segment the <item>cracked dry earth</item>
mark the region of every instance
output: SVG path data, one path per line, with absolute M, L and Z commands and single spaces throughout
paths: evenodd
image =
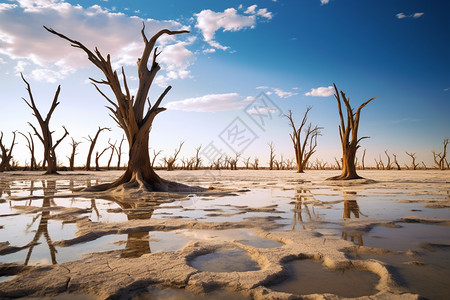
M 326 172 L 300 175 L 290 172 L 277 173 L 277 179 L 269 172 L 222 172 L 220 181 L 209 179 L 206 175 L 190 172 L 183 182 L 207 187 L 214 186 L 216 190 L 234 188 L 233 197 L 228 191 L 224 197 L 210 196 L 179 197 L 159 203 L 153 198 L 152 206 L 120 205 L 104 211 L 125 215 L 126 220 L 104 222 L 85 216 L 93 209 L 58 206 L 58 197 L 65 198 L 70 189 L 62 185 L 51 193 L 35 193 L 37 199 L 51 198 L 55 203 L 45 208 L 22 205 L 24 194 L 12 184 L 10 192 L 3 196 L 15 210 L 7 216 L 1 215 L 0 221 L 22 214 L 50 213 L 53 219 L 76 225 L 76 234 L 48 244 L 60 250 L 117 234 L 128 234 L 127 249 L 132 243 L 130 237 L 137 238 L 133 234 L 147 232 L 138 238 L 149 244 L 158 244 L 149 238 L 148 232 L 173 232 L 186 237 L 184 245 L 173 251 L 143 251 L 140 255 L 124 257 L 124 251 L 118 249 L 102 251 L 94 248 L 79 258 L 60 263 L 37 264 L 26 266 L 14 261 L 0 263 L 0 271 L 13 277 L 0 283 L 0 299 L 28 297 L 73 297 L 99 299 L 153 299 L 151 294 L 173 289 L 174 294 L 166 294 L 176 299 L 214 298 L 215 293 L 223 291 L 217 298 L 270 299 L 420 299 L 420 294 L 413 292 L 398 276 L 395 267 L 381 259 L 385 256 L 411 257 L 408 267 L 420 268 L 420 251 L 392 248 L 388 236 L 382 244 L 376 244 L 378 236 L 371 236 L 370 232 L 402 230 L 412 224 L 446 229 L 450 222 L 445 216 L 448 212 L 449 179 L 429 174 L 413 175 L 407 183 L 398 178 L 385 181 L 385 174 L 374 172 L 362 174 L 375 180 L 368 183 L 364 181 L 342 185 L 331 185 L 323 180 L 331 175 Z M 367 271 L 376 277 L 371 293 L 350 297 L 340 293 L 310 292 L 305 294 L 278 290 L 275 285 L 294 279 L 290 264 L 299 261 L 313 261 L 322 265 L 323 273 L 333 269 L 340 272 Z M 203 270 L 195 265 L 196 259 L 237 249 L 247 254 L 257 267 L 251 270 L 229 271 Z M 360 211 L 359 208 L 372 207 L 377 200 L 383 202 L 385 198 L 394 203 L 391 207 L 397 209 L 398 205 L 414 205 L 405 210 L 384 218 L 376 213 L 384 208 Z M 20 251 L 20 246 L 1 241 L 0 255 Z M 240 236 L 241 232 L 251 232 L 259 242 L 253 245 Z M 162 174 L 168 179 L 182 181 L 183 172 Z M 426 240 L 428 247 L 447 247 L 445 234 L 441 243 Z M 74 175 L 64 175 L 81 182 L 89 175 L 80 174 Z M 276 245 L 265 248 L 260 241 L 273 241 Z M 15 175 L 25 183 L 32 175 Z M 297 285 L 309 282 L 299 277 Z M 414 185 L 414 191 L 403 192 Z M 227 231 L 232 237 L 222 237 Z M 356 200 L 360 206 L 355 210 Z M 418 207 L 425 213 L 421 216 Z M 425 209 L 426 204 L 434 207 Z M 2 177 L 3 184 L 8 180 Z

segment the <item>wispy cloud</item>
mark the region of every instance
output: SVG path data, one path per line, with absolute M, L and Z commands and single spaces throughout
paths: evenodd
M 164 106 L 169 109 L 176 110 L 199 112 L 209 112 L 230 111 L 241 110 L 252 101 L 256 99 L 253 97 L 248 97 L 244 98 L 237 93 L 226 93 L 224 94 L 208 94 L 200 97 L 190 98 L 178 101 L 170 102 Z
M 321 5 L 325 5 L 329 3 L 330 0 L 320 0 L 321 4 Z
M 400 13 L 396 14 L 396 16 L 398 19 L 411 18 L 415 18 L 415 19 L 419 18 L 425 14 L 422 12 L 418 12 L 416 13 L 411 14 L 407 15 L 409 14 Z
M 322 97 L 328 97 L 334 94 L 334 88 L 331 86 L 329 86 L 327 87 L 312 88 L 311 91 L 304 94 L 305 96 Z
M 85 8 L 79 5 L 73 5 L 60 0 L 15 0 L 16 4 L 0 5 L 0 17 L 2 24 L 0 31 L 0 53 L 14 60 L 26 61 L 31 64 L 26 68 L 33 77 L 43 80 L 52 81 L 63 78 L 73 72 L 90 64 L 83 52 L 71 49 L 68 43 L 47 32 L 41 25 L 47 25 L 81 42 L 91 49 L 97 46 L 100 51 L 105 55 L 109 53 L 114 67 L 125 65 L 135 66 L 137 57 L 141 56 L 143 44 L 140 34 L 143 20 L 146 24 L 146 34 L 150 36 L 165 28 L 176 30 L 189 28 L 173 20 L 162 21 L 129 17 L 122 13 L 114 13 L 97 5 Z M 187 36 L 177 37 L 169 36 L 160 40 L 159 47 L 163 52 L 159 58 L 169 72 L 178 72 L 177 78 L 184 78 L 192 55 L 187 48 L 189 44 Z M 174 58 L 174 63 L 165 60 L 164 56 Z
M 268 19 L 272 19 L 272 13 L 264 9 L 266 8 L 257 10 L 257 5 L 253 5 L 248 7 L 244 13 L 248 15 L 238 14 L 237 10 L 233 8 L 226 9 L 222 12 L 215 12 L 209 9 L 203 10 L 194 16 L 198 19 L 195 27 L 199 29 L 201 32 L 205 41 L 212 47 L 223 50 L 227 50 L 229 47 L 221 45 L 220 43 L 214 40 L 215 34 L 217 30 L 222 29 L 224 31 L 237 31 L 248 28 L 254 28 L 258 17 L 262 17 Z
M 273 88 L 266 86 L 259 86 L 255 88 L 257 89 L 272 90 L 278 97 L 283 98 L 288 98 L 298 94 L 299 93 L 289 91 L 285 91 L 279 88 Z M 271 91 L 267 91 L 265 92 L 267 95 L 271 95 L 272 93 Z M 297 90 L 299 88 L 295 88 L 294 86 L 293 90 Z

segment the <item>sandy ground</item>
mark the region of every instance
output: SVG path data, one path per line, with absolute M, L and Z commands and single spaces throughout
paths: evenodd
M 332 270 L 366 270 L 376 275 L 378 279 L 374 286 L 376 292 L 371 295 L 361 295 L 360 299 L 404 299 L 418 299 L 419 295 L 409 290 L 395 275 L 390 266 L 375 256 L 389 253 L 410 256 L 409 264 L 416 265 L 423 263 L 409 247 L 402 248 L 410 239 L 396 249 L 395 242 L 380 244 L 366 235 L 374 230 L 396 228 L 403 224 L 429 225 L 449 231 L 450 171 L 360 171 L 359 174 L 368 179 L 342 182 L 325 181 L 327 177 L 338 175 L 338 171 L 310 171 L 299 175 L 291 171 L 246 170 L 198 171 L 158 171 L 161 177 L 189 185 L 205 187 L 209 193 L 202 194 L 134 193 L 130 195 L 114 195 L 85 193 L 79 190 L 85 186 L 112 181 L 120 175 L 122 171 L 84 172 L 63 172 L 58 176 L 44 176 L 36 172 L 8 172 L 0 175 L 0 204 L 4 210 L 0 214 L 0 229 L 8 233 L 9 221 L 19 216 L 49 213 L 50 219 L 74 225 L 74 234 L 50 241 L 51 246 L 65 249 L 118 234 L 128 235 L 127 249 L 136 244 L 135 239 L 154 245 L 147 232 L 176 233 L 175 238 L 183 235 L 183 246 L 170 251 L 142 251 L 125 259 L 123 250 L 98 251 L 92 249 L 81 257 L 56 264 L 34 265 L 27 266 L 13 261 L 0 264 L 0 274 L 11 276 L 0 284 L 1 299 L 26 297 L 73 296 L 107 299 L 139 299 L 141 292 L 153 289 L 181 289 L 195 296 L 212 295 L 217 291 L 258 299 L 346 299 L 342 296 L 327 293 L 302 295 L 270 289 L 273 284 L 281 282 L 290 276 L 288 265 L 291 261 L 305 259 L 313 260 Z M 193 261 L 200 256 L 240 248 L 259 266 L 257 270 L 224 272 L 202 271 L 193 267 Z M 10 240 L 1 240 L 0 255 L 6 256 L 30 248 L 30 244 L 15 244 Z M 97 207 L 84 207 L 75 205 L 77 199 L 98 199 Z M 448 247 L 449 241 L 445 235 L 440 241 L 424 240 L 431 247 Z M 115 207 L 100 208 L 101 201 L 116 203 Z M 264 247 L 264 241 L 274 241 L 276 246 Z M 97 221 L 92 210 L 100 210 Z M 39 205 L 25 205 L 24 201 L 34 202 Z M 185 299 L 187 294 L 181 293 L 177 299 Z M 244 243 L 246 239 L 255 240 L 254 244 Z M 373 248 L 370 243 L 386 246 Z M 53 203 L 45 207 L 46 198 Z M 59 204 L 71 200 L 71 205 Z

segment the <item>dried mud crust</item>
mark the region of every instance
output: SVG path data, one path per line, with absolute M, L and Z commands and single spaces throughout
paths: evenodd
M 379 291 L 374 295 L 366 295 L 373 299 L 418 299 L 417 295 L 411 294 L 398 285 L 384 264 L 375 260 L 349 260 L 344 253 L 355 246 L 351 243 L 336 237 L 326 237 L 310 232 L 284 232 L 270 233 L 259 229 L 258 236 L 280 242 L 282 246 L 275 248 L 257 248 L 236 242 L 192 241 L 178 251 L 146 254 L 138 258 L 123 259 L 117 251 L 90 254 L 81 260 L 50 266 L 30 268 L 19 273 L 11 280 L 0 283 L 0 297 L 4 299 L 28 296 L 52 296 L 64 293 L 79 293 L 88 294 L 102 298 L 119 299 L 131 297 L 146 288 L 155 285 L 176 288 L 184 288 L 198 294 L 203 294 L 218 289 L 224 289 L 241 293 L 257 299 L 294 299 L 300 296 L 271 290 L 265 286 L 273 282 L 281 281 L 289 276 L 286 267 L 287 263 L 296 259 L 311 259 L 321 262 L 329 269 L 349 269 L 366 270 L 374 273 L 380 277 L 375 288 Z M 260 266 L 260 270 L 255 271 L 219 273 L 213 272 L 202 272 L 192 267 L 190 263 L 195 257 L 229 247 L 238 247 L 246 251 Z M 345 299 L 336 295 L 329 294 L 302 295 L 302 299 Z

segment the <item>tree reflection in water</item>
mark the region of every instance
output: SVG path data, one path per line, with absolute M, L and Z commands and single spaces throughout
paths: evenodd
M 294 211 L 293 222 L 292 230 L 295 231 L 297 223 L 301 224 L 302 228 L 306 229 L 305 221 L 311 222 L 312 221 L 316 221 L 320 219 L 319 214 L 315 211 L 313 203 L 311 204 L 309 209 L 308 205 L 310 201 L 315 199 L 311 192 L 307 189 L 296 189 L 295 196 L 296 203 L 295 203 L 293 211 Z M 304 220 L 303 214 L 306 214 L 307 220 Z
M 360 212 L 359 206 L 356 200 L 357 192 L 351 191 L 344 191 L 343 194 L 344 200 L 343 219 L 351 219 L 353 214 L 354 219 L 359 219 L 360 215 L 367 216 Z M 363 241 L 362 234 L 358 232 L 348 232 L 345 230 L 342 231 L 342 237 L 344 240 L 348 240 L 358 244 L 358 245 L 363 246 Z

